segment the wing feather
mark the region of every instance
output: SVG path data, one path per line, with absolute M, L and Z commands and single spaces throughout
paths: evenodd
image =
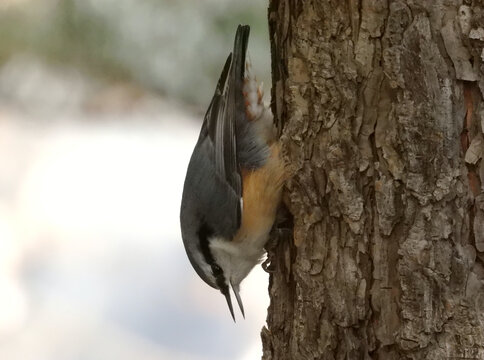
M 236 222 L 239 227 L 241 214 L 240 201 L 242 194 L 242 180 L 239 161 L 237 157 L 237 122 L 245 121 L 245 100 L 242 92 L 244 83 L 245 60 L 249 34 L 250 30 L 249 26 L 239 26 L 236 33 L 233 52 L 228 56 L 217 85 L 214 96 L 205 116 L 201 136 L 208 136 L 213 145 L 215 168 L 217 175 L 227 183 L 234 194 L 234 199 L 230 199 L 236 208 Z

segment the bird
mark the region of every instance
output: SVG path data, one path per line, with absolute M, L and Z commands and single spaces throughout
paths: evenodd
M 236 32 L 233 49 L 227 58 L 208 109 L 205 114 L 200 133 L 188 165 L 183 190 L 180 213 L 181 234 L 188 258 L 195 271 L 205 283 L 221 292 L 225 296 L 233 321 L 235 317 L 230 292 L 231 287 L 244 319 L 245 313 L 240 294 L 240 284 L 253 268 L 262 261 L 265 253 L 264 247 L 268 240 L 281 199 L 282 188 L 287 177 L 286 167 L 282 158 L 279 142 L 276 140 L 271 109 L 264 104 L 262 86 L 251 73 L 251 62 L 246 55 L 250 30 L 249 25 L 239 25 Z

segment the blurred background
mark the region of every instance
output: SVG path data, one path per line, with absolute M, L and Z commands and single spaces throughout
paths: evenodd
M 270 57 L 265 0 L 0 0 L 0 360 L 141 359 L 258 359 L 261 355 L 259 332 L 264 323 L 267 304 L 267 275 L 258 266 L 241 286 L 247 317 L 244 321 L 238 311 L 236 325 L 231 319 L 224 297 L 201 281 L 187 260 L 180 236 L 178 214 L 185 171 L 205 112 L 227 55 L 231 50 L 237 23 L 248 23 L 252 28 L 249 50 L 255 73 L 265 83 L 266 97 L 270 89 Z

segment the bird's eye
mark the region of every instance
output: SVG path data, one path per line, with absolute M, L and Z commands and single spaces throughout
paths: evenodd
M 212 271 L 215 277 L 216 276 L 217 276 L 221 274 L 222 273 L 222 269 L 216 264 L 213 264 L 212 267 Z

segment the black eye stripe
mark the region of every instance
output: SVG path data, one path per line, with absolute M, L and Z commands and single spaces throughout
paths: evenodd
M 209 241 L 208 239 L 214 235 L 214 231 L 211 228 L 206 222 L 202 222 L 197 232 L 200 243 L 200 248 L 204 257 L 205 261 L 211 266 L 212 272 L 216 280 L 217 284 L 220 288 L 225 286 L 225 280 L 224 276 L 223 271 L 215 262 L 215 260 L 211 252 L 209 245 Z
M 212 264 L 211 268 L 212 268 L 213 275 L 216 277 L 218 277 L 223 274 L 223 272 L 221 268 L 216 264 Z
M 220 290 L 225 294 L 229 289 L 225 281 L 225 279 L 223 275 L 222 276 L 216 277 L 216 282 L 219 289 Z
M 208 238 L 212 236 L 214 232 L 213 231 L 206 222 L 202 222 L 197 232 L 200 243 L 200 248 L 204 257 L 206 262 L 211 265 L 214 264 L 214 259 L 210 251 Z

